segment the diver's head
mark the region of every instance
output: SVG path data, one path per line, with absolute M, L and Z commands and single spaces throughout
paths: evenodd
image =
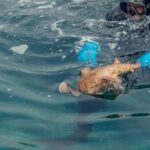
M 135 20 L 139 20 L 143 19 L 146 15 L 146 6 L 143 0 L 125 0 L 127 1 L 122 1 L 120 2 L 120 6 L 121 10 L 125 13 L 128 18 Z

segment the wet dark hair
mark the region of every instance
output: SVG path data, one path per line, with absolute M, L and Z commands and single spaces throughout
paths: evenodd
M 127 3 L 125 2 L 120 2 L 120 6 L 121 10 L 125 13 L 127 13 Z

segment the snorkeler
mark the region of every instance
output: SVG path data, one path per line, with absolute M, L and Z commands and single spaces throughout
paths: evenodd
M 100 49 L 100 45 L 98 43 L 94 42 L 87 42 L 82 48 L 79 52 L 78 55 L 78 61 L 82 62 L 91 67 L 91 68 L 87 67 L 81 70 L 81 74 L 79 79 L 77 82 L 77 89 L 72 88 L 67 82 L 62 82 L 59 86 L 59 92 L 62 93 L 70 93 L 76 96 L 78 96 L 82 94 L 92 95 L 93 96 L 98 95 L 102 95 L 105 93 L 113 92 L 119 95 L 119 94 L 123 92 L 124 89 L 121 78 L 121 75 L 127 74 L 131 72 L 133 72 L 141 68 L 144 69 L 148 67 L 150 67 L 150 53 L 145 54 L 140 57 L 135 64 L 127 63 L 122 63 L 120 62 L 116 59 L 114 64 L 112 64 L 105 66 L 96 67 L 97 63 L 96 59 L 97 57 L 97 53 Z M 93 70 L 92 67 L 93 67 L 95 68 Z
M 118 5 L 111 10 L 106 14 L 106 20 L 109 21 L 120 21 L 129 19 L 136 20 L 141 20 L 145 18 L 146 16 L 150 16 L 150 0 L 121 0 Z

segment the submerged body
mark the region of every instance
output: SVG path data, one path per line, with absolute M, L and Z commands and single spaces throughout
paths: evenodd
M 110 90 L 118 90 L 122 89 L 122 83 L 120 78 L 118 77 L 124 74 L 126 74 L 130 72 L 134 72 L 136 70 L 140 68 L 140 64 L 131 64 L 129 63 L 123 64 L 118 61 L 115 61 L 115 63 L 107 66 L 99 67 L 95 69 L 85 68 L 81 70 L 81 76 L 79 80 L 77 81 L 78 91 L 79 92 L 86 94 L 95 95 L 101 93 L 103 93 Z M 72 89 L 67 83 L 63 82 L 59 87 L 59 91 L 63 93 L 71 93 L 75 95 L 79 95 L 78 94 L 74 94 L 75 90 Z

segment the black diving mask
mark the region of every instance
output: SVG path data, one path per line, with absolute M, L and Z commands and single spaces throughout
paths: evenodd
M 144 17 L 146 14 L 146 9 L 144 5 L 136 4 L 132 3 L 128 3 L 127 6 L 127 13 L 128 13 L 132 16 Z

